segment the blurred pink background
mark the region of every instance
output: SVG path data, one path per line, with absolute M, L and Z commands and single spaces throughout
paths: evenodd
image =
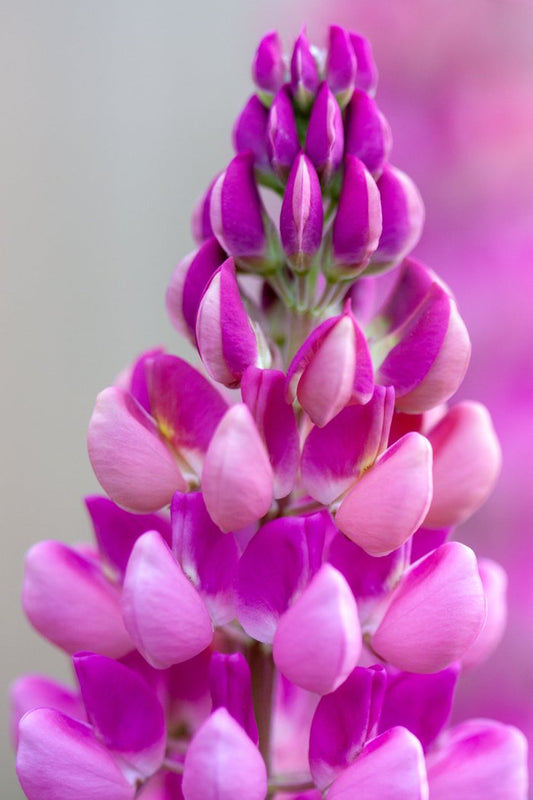
M 231 123 L 252 90 L 249 63 L 263 31 L 277 27 L 289 47 L 304 21 L 314 41 L 324 43 L 329 22 L 344 24 L 371 37 L 381 76 L 377 99 L 392 125 L 395 144 L 391 160 L 415 178 L 427 203 L 427 225 L 418 254 L 450 283 L 473 338 L 473 360 L 460 396 L 483 400 L 492 411 L 504 450 L 504 469 L 494 497 L 457 535 L 483 555 L 498 559 L 509 572 L 510 617 L 506 637 L 491 661 L 462 680 L 456 716 L 484 715 L 516 723 L 533 739 L 533 534 L 528 443 L 533 432 L 533 266 L 533 5 L 527 0 L 332 0 L 253 0 L 198 0 L 194 3 L 78 0 L 0 0 L 0 89 L 4 104 L 0 131 L 0 249 L 4 282 L 1 300 L 3 390 L 1 398 L 4 425 L 1 468 L 2 548 L 0 583 L 2 594 L 2 716 L 6 719 L 5 686 L 18 672 L 41 671 L 64 679 L 69 673 L 64 657 L 30 630 L 18 608 L 24 551 L 42 537 L 74 542 L 90 535 L 80 498 L 96 489 L 85 452 L 86 426 L 96 393 L 140 350 L 157 343 L 185 353 L 164 315 L 163 295 L 173 264 L 192 247 L 188 221 L 194 200 L 231 155 Z M 0 726 L 2 799 L 20 799 L 6 725 Z

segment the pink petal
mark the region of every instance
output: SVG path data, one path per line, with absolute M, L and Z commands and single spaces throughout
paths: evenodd
M 259 432 L 265 443 L 274 475 L 274 496 L 276 499 L 287 496 L 293 488 L 299 463 L 299 437 L 294 410 L 285 399 L 285 375 L 281 371 L 268 369 L 263 370 L 255 367 L 249 367 L 244 374 L 241 383 L 242 398 L 250 410 Z
M 379 736 L 367 745 L 361 754 L 334 783 L 328 793 L 328 800 L 398 800 L 428 800 L 428 788 L 422 748 L 417 739 L 404 728 L 396 727 Z
M 246 405 L 238 404 L 229 409 L 216 429 L 205 457 L 202 473 L 202 489 L 206 506 L 210 515 L 216 524 L 225 532 L 240 529 L 261 518 L 270 508 L 273 497 L 273 474 L 267 451 L 260 437 L 253 419 Z
M 213 710 L 223 706 L 246 732 L 255 745 L 258 741 L 258 733 L 256 720 L 254 714 L 252 696 L 251 673 L 247 661 L 241 653 L 225 654 L 214 652 L 211 658 L 210 667 L 210 684 L 213 706 Z
M 484 593 L 473 550 L 458 542 L 448 542 L 431 552 L 408 570 L 390 597 L 389 604 L 372 640 L 372 647 L 380 656 L 402 670 L 423 673 L 438 672 L 462 657 L 478 635 L 484 622 L 486 610 Z
M 120 606 L 120 595 L 118 589 L 105 578 L 96 564 L 65 545 L 52 541 L 44 541 L 31 548 L 26 557 L 22 602 L 26 615 L 36 630 L 52 642 L 69 653 L 87 649 L 116 658 L 123 656 L 134 646 L 124 626 Z
M 205 606 L 197 591 L 186 577 L 158 532 L 148 532 L 138 539 L 133 549 L 125 575 L 122 602 L 125 623 L 138 649 L 150 664 L 160 670 L 191 658 L 199 653 L 210 644 L 212 637 L 212 624 Z
M 499 473 L 501 465 L 501 450 L 487 409 L 479 403 L 465 401 L 455 406 L 428 434 L 434 452 L 433 469 L 434 494 L 432 503 L 424 523 L 425 527 L 438 528 L 462 523 L 483 504 L 491 492 Z
M 111 499 L 119 505 L 134 511 L 145 513 L 157 510 L 169 503 L 173 493 L 178 489 L 185 490 L 187 485 L 176 460 L 168 446 L 160 435 L 156 425 L 131 395 L 118 388 L 110 387 L 99 394 L 90 422 L 88 434 L 88 448 L 90 460 L 98 480 Z
M 43 708 L 32 711 L 25 715 L 20 724 L 20 739 L 17 757 L 17 772 L 21 785 L 28 800 L 111 800 L 134 800 L 136 788 L 127 781 L 114 758 L 96 737 L 88 725 L 74 720 L 55 710 Z
M 131 779 L 147 778 L 161 766 L 165 754 L 167 739 L 163 709 L 156 694 L 142 677 L 118 662 L 90 653 L 78 653 L 73 660 L 83 699 L 89 719 L 101 741 L 119 757 Z
M 12 683 L 9 689 L 10 707 L 10 730 L 12 743 L 16 748 L 18 741 L 18 725 L 23 716 L 28 712 L 38 708 L 52 708 L 62 712 L 66 715 L 82 721 L 86 721 L 86 715 L 80 695 L 72 689 L 46 677 L 38 675 L 26 675 L 18 678 Z
M 479 572 L 487 601 L 487 614 L 485 623 L 479 635 L 463 657 L 462 662 L 462 667 L 473 667 L 483 662 L 491 655 L 502 639 L 505 629 L 507 618 L 507 604 L 506 600 L 507 582 L 507 576 L 505 570 L 497 563 L 489 559 L 483 558 L 478 561 Z
M 432 494 L 432 457 L 431 446 L 426 438 L 416 433 L 408 433 L 389 448 L 352 488 L 343 500 L 335 516 L 335 522 L 340 531 L 371 555 L 384 556 L 401 546 L 421 524 L 428 510 Z
M 427 756 L 427 763 L 431 800 L 486 800 L 490 798 L 501 798 L 507 800 L 525 800 L 528 788 L 527 761 L 527 742 L 522 733 L 515 728 L 495 721 L 479 719 L 466 721 L 449 730 L 440 741 L 438 747 Z
M 257 749 L 245 732 L 225 708 L 218 708 L 208 719 L 195 734 L 189 746 L 185 760 L 185 768 L 183 778 L 183 792 L 186 800 L 235 800 L 236 796 L 248 800 L 264 800 L 267 792 L 267 778 L 265 765 Z
M 324 564 L 309 585 L 280 619 L 273 642 L 273 655 L 276 666 L 289 680 L 307 690 L 323 694 L 333 691 L 344 681 L 356 665 L 361 649 L 361 637 L 356 602 L 343 576 L 328 564 Z

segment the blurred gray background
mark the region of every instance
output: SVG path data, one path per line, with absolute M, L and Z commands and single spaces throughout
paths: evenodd
M 326 23 L 345 20 L 358 3 L 336 0 L 337 15 L 321 0 L 45 0 L 0 0 L 0 260 L 3 282 L 0 317 L 2 357 L 1 553 L 0 564 L 2 655 L 0 662 L 1 800 L 23 798 L 13 771 L 13 757 L 7 734 L 7 685 L 17 674 L 30 671 L 68 678 L 68 660 L 34 633 L 24 619 L 19 604 L 25 550 L 40 539 L 54 538 L 73 543 L 90 537 L 81 497 L 98 489 L 85 453 L 86 428 L 96 394 L 142 350 L 161 343 L 173 352 L 186 352 L 165 317 L 163 297 L 173 265 L 192 248 L 189 221 L 194 202 L 232 155 L 230 137 L 233 121 L 251 92 L 250 61 L 262 32 L 277 27 L 288 46 L 306 21 L 310 38 L 321 44 L 325 41 Z M 439 12 L 465 0 L 427 0 L 435 9 L 435 24 L 439 25 Z M 387 83 L 387 69 L 381 69 L 381 86 Z M 366 29 L 350 17 L 350 23 L 364 33 Z

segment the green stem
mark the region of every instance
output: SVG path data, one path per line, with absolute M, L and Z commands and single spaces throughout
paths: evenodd
M 251 646 L 249 652 L 249 661 L 252 680 L 252 696 L 259 737 L 259 749 L 267 768 L 267 773 L 270 774 L 271 764 L 271 738 L 273 697 L 275 670 L 271 648 L 259 642 L 254 642 Z

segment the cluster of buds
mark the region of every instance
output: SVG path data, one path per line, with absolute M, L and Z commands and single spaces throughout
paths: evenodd
M 525 738 L 515 728 L 482 718 L 447 727 L 458 676 L 484 660 L 498 643 L 505 623 L 505 572 L 450 536 L 486 499 L 498 475 L 501 454 L 488 412 L 478 402 L 447 403 L 462 381 L 470 356 L 470 340 L 450 290 L 429 268 L 407 256 L 420 237 L 424 213 L 414 182 L 390 164 L 391 130 L 373 98 L 378 74 L 366 39 L 332 25 L 325 53 L 310 46 L 303 30 L 286 60 L 276 32 L 263 37 L 252 64 L 257 89 L 234 124 L 235 157 L 213 182 L 193 213 L 193 231 L 199 247 L 176 266 L 165 299 L 172 324 L 199 350 L 201 368 L 160 350 L 147 351 L 98 397 L 88 430 L 89 457 L 105 495 L 85 499 L 97 545 L 72 547 L 50 540 L 35 545 L 27 556 L 23 608 L 37 631 L 72 657 L 78 686 L 72 689 L 38 675 L 22 677 L 13 685 L 13 737 L 18 742 L 17 771 L 28 800 L 235 800 L 288 800 L 501 798 L 524 800 L 527 789 Z M 380 274 L 397 266 L 395 283 Z

